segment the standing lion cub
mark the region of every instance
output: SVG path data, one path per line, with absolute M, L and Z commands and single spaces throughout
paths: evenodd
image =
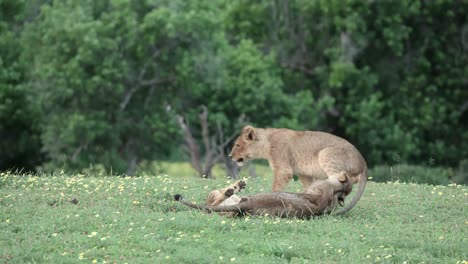
M 261 128 L 255 128 L 251 126 L 245 126 L 237 139 L 229 156 L 241 167 L 247 160 L 260 159 L 267 159 L 274 173 L 272 192 L 283 191 L 295 173 L 298 177 L 305 191 L 316 179 L 336 178 L 343 174 L 348 175 L 353 183 L 359 182 L 357 193 L 346 207 L 337 212 L 337 215 L 346 213 L 355 206 L 364 191 L 367 180 L 367 165 L 359 151 L 350 143 L 344 139 L 325 132 L 309 131 L 296 131 L 287 129 Z

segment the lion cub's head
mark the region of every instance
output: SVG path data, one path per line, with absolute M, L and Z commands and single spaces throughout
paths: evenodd
M 339 186 L 336 188 L 339 190 L 338 197 L 338 203 L 342 206 L 344 206 L 344 201 L 346 197 L 347 196 L 351 193 L 353 185 L 353 184 L 348 175 L 344 172 L 338 177 Z
M 233 161 L 237 163 L 238 166 L 243 166 L 245 162 L 253 158 L 253 154 L 254 148 L 252 147 L 255 143 L 257 139 L 257 135 L 254 127 L 250 126 L 245 126 L 242 131 L 240 136 L 236 140 L 234 144 L 231 152 L 229 156 Z

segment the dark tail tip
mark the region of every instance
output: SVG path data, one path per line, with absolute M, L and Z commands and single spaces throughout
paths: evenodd
M 176 194 L 175 196 L 174 194 L 174 198 L 176 201 L 180 201 L 182 199 L 182 195 L 178 194 Z

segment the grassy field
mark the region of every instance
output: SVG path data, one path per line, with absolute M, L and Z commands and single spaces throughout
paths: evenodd
M 311 220 L 262 218 L 228 219 L 215 214 L 207 214 L 187 208 L 173 201 L 173 194 L 180 193 L 190 200 L 201 203 L 210 190 L 223 187 L 229 183 L 227 179 L 206 180 L 189 177 L 182 178 L 165 175 L 149 175 L 136 178 L 108 177 L 89 177 L 85 175 L 45 175 L 41 177 L 21 176 L 5 173 L 0 175 L 0 263 L 289 263 L 465 263 L 468 258 L 468 187 L 459 185 L 437 186 L 396 183 L 370 183 L 357 207 L 343 217 L 327 216 Z M 271 178 L 248 179 L 246 194 L 270 190 Z M 289 191 L 297 191 L 300 187 L 298 182 L 291 182 Z

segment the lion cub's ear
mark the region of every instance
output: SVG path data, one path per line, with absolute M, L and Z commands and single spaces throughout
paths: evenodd
M 251 141 L 256 140 L 256 132 L 254 127 L 250 126 L 245 126 L 243 129 L 242 134 L 243 134 L 245 139 Z
M 342 173 L 338 178 L 339 181 L 343 183 L 347 181 L 347 177 L 345 173 Z

